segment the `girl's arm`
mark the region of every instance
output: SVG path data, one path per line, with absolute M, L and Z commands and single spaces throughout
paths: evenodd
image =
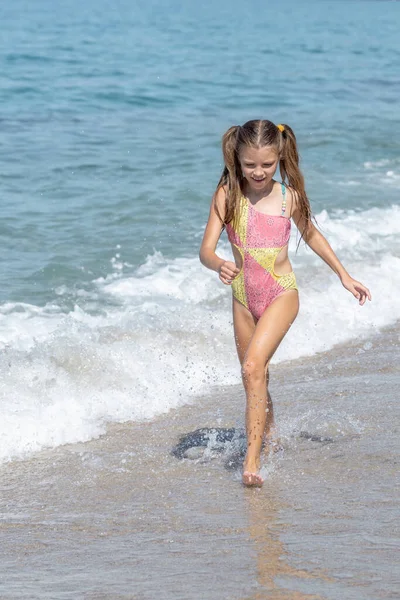
M 292 217 L 299 231 L 307 244 L 320 258 L 326 262 L 333 271 L 337 274 L 341 281 L 343 286 L 355 296 L 359 300 L 359 304 L 363 305 L 367 298 L 371 301 L 371 295 L 369 289 L 361 283 L 352 278 L 341 263 L 326 239 L 316 227 L 311 223 L 308 224 L 307 231 L 305 221 L 301 214 L 297 205 L 295 195 L 291 189 L 291 194 L 293 202 Z
M 215 251 L 223 228 L 222 224 L 215 210 L 216 204 L 220 215 L 223 220 L 225 213 L 225 190 L 221 187 L 214 196 L 211 204 L 209 216 L 199 253 L 199 257 L 202 264 L 208 268 L 219 273 L 219 277 L 222 282 L 227 285 L 231 284 L 233 279 L 240 271 L 233 262 L 224 260 L 218 256 Z

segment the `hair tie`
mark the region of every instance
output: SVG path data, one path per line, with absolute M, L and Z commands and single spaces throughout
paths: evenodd
M 285 129 L 285 128 L 282 124 L 278 124 L 277 127 L 282 133 Z

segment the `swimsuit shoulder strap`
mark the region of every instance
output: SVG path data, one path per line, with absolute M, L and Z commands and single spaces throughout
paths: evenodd
M 285 183 L 281 183 L 282 195 L 282 205 L 281 216 L 283 216 L 285 215 L 286 205 L 286 188 L 284 184 Z

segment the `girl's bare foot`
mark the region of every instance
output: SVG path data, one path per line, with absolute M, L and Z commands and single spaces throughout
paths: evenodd
M 262 486 L 264 482 L 260 474 L 254 473 L 253 473 L 249 471 L 244 471 L 243 473 L 242 480 L 243 484 L 249 487 L 253 486 L 254 487 L 260 487 Z
M 249 461 L 246 459 L 243 466 L 243 472 L 242 481 L 244 485 L 249 486 L 262 487 L 264 480 L 258 472 L 259 468 L 259 460 L 257 465 L 257 462 L 253 461 Z

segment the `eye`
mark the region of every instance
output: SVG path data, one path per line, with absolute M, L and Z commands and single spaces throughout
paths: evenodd
M 262 165 L 266 168 L 269 168 L 273 166 L 273 163 L 270 163 Z
M 253 168 L 256 166 L 252 163 L 245 163 L 245 167 L 249 168 Z

